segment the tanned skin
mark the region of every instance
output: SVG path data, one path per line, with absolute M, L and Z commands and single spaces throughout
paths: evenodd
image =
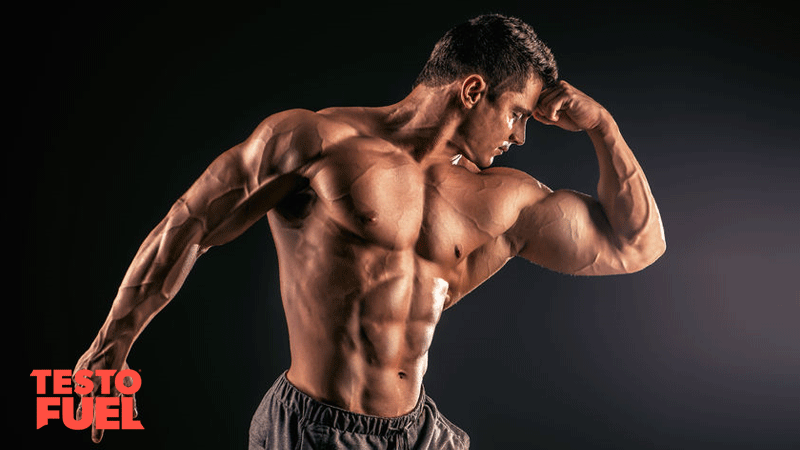
M 76 370 L 123 369 L 132 344 L 155 315 L 174 297 L 199 254 L 233 239 L 267 214 L 279 258 L 281 292 L 288 328 L 292 362 L 287 376 L 292 384 L 315 399 L 357 413 L 386 417 L 407 414 L 418 402 L 433 333 L 441 314 L 517 255 L 562 273 L 585 275 L 621 274 L 642 270 L 666 250 L 661 219 L 644 174 L 610 114 L 594 100 L 564 81 L 543 91 L 540 79 L 532 76 L 520 91 L 507 90 L 495 98 L 487 96 L 489 85 L 476 73 L 439 87 L 420 85 L 398 104 L 377 108 L 333 108 L 316 112 L 295 110 L 278 113 L 264 120 L 247 140 L 218 157 L 146 238 L 129 269 L 98 336 L 76 365 Z M 597 199 L 572 191 L 552 191 L 524 172 L 507 168 L 489 168 L 494 157 L 523 142 L 528 118 L 573 131 L 585 130 L 595 147 L 600 171 Z M 98 443 L 103 433 L 92 426 L 92 439 Z

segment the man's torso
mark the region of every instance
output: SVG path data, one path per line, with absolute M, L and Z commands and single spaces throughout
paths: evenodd
M 470 170 L 446 160 L 415 159 L 413 147 L 406 146 L 382 124 L 380 114 L 350 108 L 314 114 L 315 131 L 297 143 L 308 157 L 283 154 L 281 161 L 292 160 L 293 171 L 308 180 L 308 187 L 289 197 L 268 215 L 278 254 L 282 295 L 289 331 L 292 363 L 288 376 L 291 382 L 315 399 L 355 412 L 388 417 L 404 414 L 415 406 L 427 364 L 427 354 L 440 314 L 501 267 L 515 252 L 515 243 L 504 234 L 514 224 L 522 207 L 542 188 L 533 178 L 511 169 Z

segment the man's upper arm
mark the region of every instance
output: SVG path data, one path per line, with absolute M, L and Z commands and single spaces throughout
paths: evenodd
M 517 254 L 546 268 L 563 273 L 579 275 L 601 275 L 627 273 L 639 270 L 648 264 L 637 260 L 638 256 L 631 248 L 620 245 L 615 238 L 608 220 L 599 202 L 587 195 L 569 190 L 561 190 L 542 194 L 534 201 L 523 208 L 517 221 L 509 232 L 510 237 L 517 243 Z
M 314 133 L 313 112 L 296 110 L 277 114 L 264 120 L 247 140 L 225 152 L 216 158 L 184 195 L 173 206 L 169 216 L 180 221 L 193 221 L 202 236 L 199 243 L 201 249 L 226 243 L 238 236 L 263 216 L 289 194 L 304 186 L 307 181 L 294 172 L 308 159 L 306 153 L 314 151 L 307 135 Z

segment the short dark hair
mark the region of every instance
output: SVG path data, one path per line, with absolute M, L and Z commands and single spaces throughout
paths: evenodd
M 473 73 L 483 76 L 489 86 L 489 97 L 499 95 L 498 89 L 502 88 L 520 91 L 529 77 L 534 73 L 542 80 L 545 86 L 553 85 L 558 80 L 558 69 L 551 51 L 538 37 L 530 25 L 515 17 L 509 17 L 498 14 L 488 14 L 476 17 L 449 30 L 436 44 L 430 56 L 413 86 L 423 84 L 429 86 L 440 86 Z

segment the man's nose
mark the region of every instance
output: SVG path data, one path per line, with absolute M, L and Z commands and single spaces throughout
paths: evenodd
M 526 139 L 526 127 L 524 122 L 515 126 L 509 139 L 513 143 L 520 146 L 524 144 Z

